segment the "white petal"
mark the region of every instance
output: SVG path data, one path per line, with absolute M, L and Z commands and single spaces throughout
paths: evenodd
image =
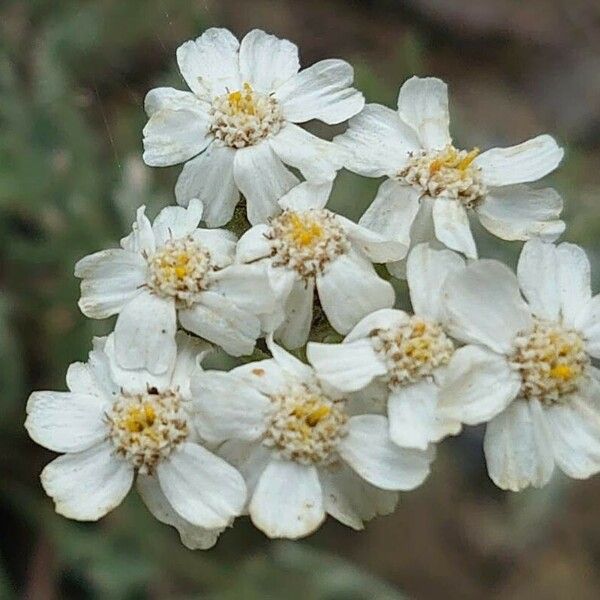
M 345 338 L 344 343 L 349 343 L 370 336 L 373 331 L 379 329 L 385 329 L 392 328 L 407 322 L 409 317 L 404 311 L 385 308 L 376 311 L 366 316 L 355 326 Z
M 190 235 L 197 227 L 202 217 L 203 209 L 202 202 L 197 199 L 193 199 L 186 208 L 179 206 L 169 206 L 162 209 L 154 221 L 152 228 L 154 233 L 156 245 L 160 247 L 165 244 L 168 240 L 182 238 Z
M 268 395 L 274 395 L 279 393 L 287 387 L 290 378 L 288 373 L 282 369 L 275 359 L 266 359 L 259 361 L 255 361 L 244 364 L 234 368 L 229 373 L 233 376 L 244 381 L 263 394 Z
M 193 232 L 192 236 L 194 240 L 202 245 L 209 251 L 211 259 L 215 266 L 221 269 L 233 263 L 235 256 L 237 239 L 234 233 L 230 231 L 222 229 L 198 229 Z
M 310 342 L 307 347 L 307 358 L 315 370 L 319 379 L 343 392 L 354 392 L 367 386 L 375 377 L 387 374 L 387 366 L 375 351 L 370 339 L 361 339 L 353 342 L 340 344 L 326 344 Z
M 371 261 L 375 263 L 383 263 L 402 259 L 408 251 L 409 244 L 409 240 L 390 236 L 388 232 L 383 233 L 369 228 L 362 223 L 357 224 L 340 215 L 336 215 L 336 219 L 343 227 L 348 237 L 354 246 Z
M 386 515 L 392 513 L 396 506 L 399 493 L 378 489 L 362 479 L 346 466 L 336 466 L 320 472 L 325 501 L 326 512 L 342 523 L 357 530 L 364 529 L 364 523 L 378 515 Z
M 252 225 L 266 222 L 268 218 L 278 214 L 280 210 L 277 201 L 299 182 L 298 178 L 287 169 L 271 148 L 269 143 L 264 142 L 257 145 L 244 148 L 236 151 L 234 163 L 234 178 L 237 186 L 246 198 L 248 219 Z
M 249 82 L 255 90 L 265 93 L 272 92 L 298 72 L 300 68 L 297 46 L 288 40 L 280 39 L 273 35 L 267 34 L 263 30 L 253 29 L 241 41 L 239 52 L 240 75 L 243 82 Z
M 67 370 L 66 380 L 69 391 L 81 394 L 94 396 L 98 398 L 108 398 L 119 389 L 112 380 L 108 368 L 108 360 L 103 351 L 96 347 L 96 342 L 93 349 L 90 353 L 87 363 L 77 362 L 70 364 Z M 99 339 L 95 338 L 94 343 Z
M 269 399 L 240 378 L 221 371 L 208 371 L 197 374 L 192 380 L 193 408 L 196 428 L 201 437 L 211 443 L 219 443 L 229 439 L 238 439 L 248 441 L 254 441 L 264 433 L 271 407 Z
M 177 49 L 177 60 L 179 68 L 190 89 L 200 97 L 209 100 L 218 95 L 237 90 L 241 87 L 238 65 L 238 41 L 229 30 L 218 28 L 208 28 L 196 41 L 191 40 L 186 42 Z
M 560 320 L 560 294 L 558 278 L 558 258 L 556 246 L 539 240 L 531 240 L 524 245 L 518 263 L 517 273 L 519 284 L 533 314 L 540 319 L 555 321 Z
M 340 146 L 316 136 L 292 123 L 287 123 L 277 134 L 269 139 L 269 144 L 276 154 L 285 164 L 298 169 L 306 179 L 319 182 L 333 180 L 338 170 L 342 168 L 346 159 L 346 153 Z
M 262 474 L 249 504 L 249 512 L 254 525 L 271 538 L 284 538 L 295 539 L 308 535 L 318 528 L 326 517 L 323 502 L 323 494 L 315 466 L 303 465 L 290 461 L 281 461 L 273 458 Z
M 438 386 L 431 381 L 423 380 L 414 384 L 392 390 L 389 396 L 388 405 L 388 415 L 391 439 L 396 444 L 403 447 L 426 450 L 430 442 L 435 442 L 446 436 L 458 433 L 461 428 L 460 422 L 454 419 L 441 417 L 437 414 L 438 394 Z
M 138 475 L 136 485 L 139 494 L 153 516 L 161 522 L 174 527 L 178 530 L 183 544 L 190 549 L 208 549 L 215 546 L 222 529 L 207 529 L 193 525 L 178 515 L 162 491 L 156 477 Z
M 489 420 L 504 410 L 520 391 L 521 380 L 517 371 L 511 368 L 506 358 L 488 350 L 477 346 L 465 346 L 455 351 L 446 371 L 439 393 L 438 409 L 441 416 L 468 424 L 477 424 Z
M 187 521 L 194 525 L 210 529 L 225 527 L 242 512 L 246 498 L 246 488 L 242 477 L 236 469 L 223 460 L 197 444 L 186 442 L 169 456 L 168 460 L 160 462 L 157 468 L 157 476 L 162 490 L 174 510 Z
M 591 267 L 585 251 L 579 246 L 564 242 L 557 247 L 558 271 L 558 279 L 560 292 L 561 310 L 564 324 L 571 327 L 575 326 L 585 312 L 592 297 L 591 290 Z
M 206 148 L 212 139 L 208 132 L 209 122 L 209 114 L 204 110 L 178 109 L 180 110 L 164 109 L 153 114 L 143 129 L 143 143 L 144 147 L 143 160 L 149 166 L 163 167 L 178 164 L 186 161 L 200 153 Z
M 483 226 L 494 235 L 506 240 L 525 240 L 536 237 L 549 241 L 556 239 L 565 230 L 565 224 L 559 218 L 563 208 L 563 201 L 559 194 L 552 188 L 534 189 L 524 185 L 517 184 L 503 187 L 493 188 L 489 190 L 484 200 L 475 209 Z
M 423 146 L 427 149 L 440 149 L 451 143 L 449 127 L 448 92 L 447 86 L 444 82 L 436 78 L 426 78 L 412 77 L 404 83 L 400 90 L 398 100 L 398 110 L 401 118 L 416 131 Z
M 585 479 L 600 471 L 600 400 L 598 384 L 591 384 L 594 388 L 594 398 L 574 397 L 564 404 L 557 404 L 549 408 L 545 412 L 551 432 L 555 460 L 560 469 L 569 476 L 578 479 Z
M 153 387 L 159 390 L 165 390 L 170 389 L 173 365 L 167 370 L 160 374 L 153 374 L 144 368 L 138 369 L 131 369 L 123 368 L 117 361 L 114 346 L 114 333 L 107 337 L 104 351 L 109 363 L 110 376 L 119 389 L 122 389 L 130 393 L 142 393 Z
M 193 197 L 201 200 L 204 206 L 204 219 L 209 227 L 219 227 L 229 222 L 233 215 L 234 209 L 239 200 L 239 191 L 234 181 L 233 166 L 236 151 L 232 148 L 213 143 L 202 153 L 185 164 L 178 178 L 175 188 L 175 196 L 179 205 L 186 206 Z
M 333 328 L 340 333 L 347 333 L 364 317 L 368 314 L 382 308 L 389 308 L 393 306 L 395 299 L 394 289 L 390 283 L 379 277 L 375 270 L 370 263 L 352 254 L 345 254 L 339 256 L 330 263 L 322 274 L 318 275 L 316 283 L 322 308 Z
M 392 443 L 388 431 L 388 421 L 385 417 L 378 415 L 360 415 L 349 418 L 348 427 L 348 435 L 339 443 L 338 450 L 341 457 L 364 479 L 377 487 L 388 490 L 410 490 L 419 486 L 425 479 L 429 472 L 429 467 L 434 455 L 433 449 L 424 452 L 418 450 L 402 448 Z
M 236 262 L 243 263 L 249 263 L 270 256 L 271 252 L 271 245 L 266 235 L 269 231 L 269 226 L 265 224 L 260 224 L 250 228 L 241 236 L 237 244 L 236 251 Z
M 148 291 L 144 290 L 122 308 L 116 323 L 114 332 L 115 340 L 115 346 L 117 362 L 125 369 L 146 369 L 151 373 L 158 375 L 165 372 L 172 367 L 176 354 L 175 333 L 177 328 L 175 304 L 174 300 L 161 297 Z
M 299 348 L 305 344 L 309 336 L 313 315 L 314 284 L 313 280 L 306 281 L 294 276 L 291 289 L 285 300 L 284 309 L 284 318 L 282 322 L 275 332 L 275 338 L 285 347 L 291 349 Z M 275 272 L 282 270 L 278 269 Z
M 60 456 L 46 466 L 41 475 L 41 482 L 47 494 L 54 500 L 56 512 L 68 518 L 83 521 L 93 521 L 97 520 L 119 505 L 130 489 L 135 474 L 132 466 L 114 453 L 114 446 L 107 440 L 82 452 Z
M 304 211 L 314 209 L 321 209 L 325 207 L 329 198 L 333 184 L 333 179 L 323 181 L 304 181 L 294 187 L 279 200 L 279 204 L 282 209 L 287 210 Z
M 318 119 L 329 124 L 336 124 L 346 120 L 359 112 L 364 107 L 364 99 L 361 93 L 352 87 L 354 72 L 352 66 L 346 62 L 338 59 L 327 59 L 319 62 L 300 72 L 291 78 L 276 91 L 275 98 L 281 103 L 286 120 L 294 122 L 305 122 L 312 119 Z
M 272 458 L 272 451 L 259 442 L 249 442 L 238 440 L 229 440 L 218 447 L 218 454 L 237 469 L 241 474 L 245 480 L 247 491 L 247 498 L 251 497 L 262 474 Z M 247 514 L 247 507 L 244 513 Z
M 552 447 L 543 409 L 537 400 L 517 400 L 509 405 L 507 409 L 490 421 L 486 429 L 484 447 L 488 470 L 490 477 L 499 488 L 518 491 L 530 486 L 541 487 L 548 482 L 553 472 L 554 462 Z
M 182 327 L 189 331 L 206 339 L 211 342 L 220 346 L 228 353 L 234 356 L 239 356 L 252 353 L 256 339 L 260 334 L 260 323 L 257 317 L 239 308 L 219 294 L 208 291 L 202 294 L 201 301 L 189 309 L 179 311 L 179 319 Z
M 588 353 L 596 359 L 600 359 L 600 293 L 591 300 L 579 316 L 578 320 L 575 324 L 578 329 L 583 332 Z
M 268 314 L 274 312 L 278 305 L 278 298 L 272 292 L 268 273 L 264 262 L 250 264 L 235 264 L 227 267 L 215 273 L 211 283 L 211 291 L 222 296 L 237 307 L 254 315 Z
M 396 112 L 389 108 L 378 104 L 367 104 L 361 112 L 350 119 L 347 130 L 342 134 L 334 138 L 334 142 L 340 145 L 348 151 L 345 165 L 347 169 L 364 176 L 377 177 L 384 175 L 391 177 L 397 174 L 405 164 L 409 156 L 409 152 L 420 147 L 420 143 L 414 131 L 401 120 Z
M 105 414 L 111 399 L 95 395 L 78 393 L 39 391 L 31 394 L 27 403 L 27 417 L 25 426 L 31 438 L 37 443 L 56 452 L 78 452 L 84 450 L 102 441 L 107 436 L 107 427 L 105 421 Z
M 157 112 L 165 109 L 176 110 L 184 109 L 182 110 L 202 111 L 206 110 L 206 106 L 193 93 L 186 91 L 182 91 L 168 87 L 161 87 L 150 90 L 147 94 L 144 101 L 144 108 L 149 118 Z
M 521 297 L 516 277 L 506 266 L 499 262 L 490 260 L 479 260 L 470 264 L 464 269 L 448 275 L 443 287 L 444 307 L 446 314 L 446 325 L 454 337 L 467 343 L 482 343 L 498 353 L 510 352 L 515 336 L 519 333 L 530 330 L 533 324 L 531 314 L 528 307 Z
M 155 249 L 155 242 L 151 224 L 145 213 L 145 206 L 143 205 L 136 210 L 136 220 L 132 226 L 132 232 L 127 236 L 121 239 L 120 243 L 122 248 L 131 252 L 139 253 L 143 255 L 150 255 Z
M 81 286 L 81 297 L 78 304 L 83 314 L 91 318 L 103 319 L 118 313 L 135 295 L 139 293 L 139 288 L 145 283 L 147 267 L 146 262 L 140 254 L 120 249 L 108 249 L 87 256 L 78 261 L 75 266 L 75 276 L 82 279 Z
M 564 153 L 563 149 L 559 147 L 554 139 L 548 135 L 541 135 L 517 145 L 505 148 L 494 148 L 483 153 L 475 159 L 474 165 L 481 169 L 481 176 L 487 186 L 501 186 L 536 181 L 556 169 L 563 157 Z
M 397 241 L 407 248 L 410 244 L 410 230 L 419 210 L 419 192 L 411 186 L 405 186 L 391 179 L 386 181 L 379 187 L 376 197 L 360 219 L 358 224 L 378 233 L 387 239 Z
M 445 279 L 449 273 L 457 272 L 464 268 L 465 262 L 461 256 L 449 250 L 435 250 L 428 244 L 419 244 L 411 250 L 407 262 L 407 277 L 414 314 L 440 322 L 443 318 L 442 295 L 442 289 Z
M 443 248 L 442 244 L 436 238 L 432 214 L 433 210 L 433 206 L 436 200 L 426 197 L 421 197 L 419 205 L 419 209 L 410 228 L 410 234 L 411 248 L 421 243 L 428 243 L 433 247 Z M 400 279 L 406 279 L 406 260 L 393 262 L 386 265 L 389 272 L 394 276 Z
M 172 373 L 170 383 L 172 388 L 178 389 L 182 397 L 187 400 L 191 397 L 190 384 L 190 379 L 194 374 L 202 372 L 200 364 L 205 355 L 211 351 L 212 347 L 206 342 L 194 336 L 188 334 L 180 330 L 176 335 L 177 352 L 175 364 Z
M 267 346 L 273 357 L 281 369 L 291 376 L 300 381 L 306 381 L 314 378 L 314 370 L 308 365 L 304 363 L 275 343 L 271 335 L 266 338 Z
M 458 201 L 440 198 L 433 203 L 433 218 L 436 238 L 448 247 L 454 250 L 461 252 L 470 258 L 477 258 L 477 251 L 471 230 L 467 211 Z

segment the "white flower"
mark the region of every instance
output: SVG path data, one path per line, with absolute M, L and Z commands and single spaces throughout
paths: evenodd
M 363 216 L 360 223 L 393 239 L 416 245 L 421 242 L 435 240 L 472 258 L 477 254 L 468 219 L 468 209 L 473 209 L 484 227 L 504 240 L 525 240 L 535 236 L 554 240 L 564 231 L 564 223 L 558 219 L 562 208 L 561 197 L 552 189 L 532 189 L 522 184 L 540 179 L 558 167 L 564 153 L 551 136 L 543 135 L 509 148 L 495 148 L 479 154 L 479 149 L 467 151 L 454 148 L 449 131 L 449 120 L 447 86 L 440 79 L 412 77 L 402 86 L 398 99 L 398 112 L 377 104 L 368 104 L 361 113 L 349 121 L 348 131 L 334 139 L 353 155 L 345 167 L 364 176 L 388 178 L 381 186 L 373 203 Z M 401 265 L 391 265 L 392 273 L 403 275 Z
M 221 226 L 230 220 L 240 192 L 246 197 L 248 218 L 252 224 L 257 224 L 280 212 L 276 201 L 299 181 L 283 164 L 299 169 L 305 179 L 318 180 L 332 179 L 343 165 L 345 153 L 340 147 L 312 135 L 295 124 L 317 119 L 329 124 L 337 124 L 358 113 L 364 105 L 363 96 L 352 87 L 353 69 L 347 62 L 335 59 L 321 61 L 300 72 L 297 46 L 256 29 L 249 32 L 240 43 L 227 29 L 210 28 L 194 41 L 185 42 L 177 51 L 178 67 L 192 92 L 184 92 L 169 88 L 157 88 L 148 93 L 144 104 L 149 120 L 144 130 L 144 161 L 151 166 L 165 166 L 186 163 L 177 183 L 175 192 L 178 203 L 185 205 L 193 198 L 200 198 L 206 205 L 205 220 L 209 226 Z
M 230 231 L 196 228 L 202 216 L 202 203 L 194 199 L 187 209 L 180 207 L 168 207 L 162 210 L 152 225 L 145 215 L 143 206 L 138 210 L 132 233 L 121 241 L 122 248 L 101 251 L 83 258 L 75 265 L 75 276 L 82 278 L 79 306 L 85 315 L 92 318 L 105 318 L 118 313 L 114 334 L 118 362 L 124 368 L 145 368 L 155 374 L 167 372 L 175 354 L 175 334 L 178 320 L 184 328 L 222 347 L 232 355 L 250 354 L 261 331 L 260 316 L 271 314 L 277 309 L 274 298 L 268 293 L 269 279 L 263 267 L 256 265 L 233 265 L 236 238 Z
M 377 515 L 391 513 L 396 503 L 396 490 L 410 490 L 421 484 L 427 476 L 434 452 L 400 448 L 389 441 L 387 418 L 373 414 L 350 415 L 345 399 L 320 380 L 313 369 L 279 347 L 268 338 L 267 342 L 273 355 L 272 359 L 249 363 L 226 373 L 215 371 L 198 374 L 191 382 L 197 415 L 196 423 L 200 435 L 215 443 L 225 442 L 219 450 L 240 469 L 246 480 L 249 494 L 248 512 L 255 525 L 271 537 L 298 538 L 307 535 L 318 528 L 328 514 L 350 527 L 361 529 L 365 521 Z
M 268 265 L 272 285 L 284 305 L 284 320 L 275 337 L 289 348 L 297 348 L 306 342 L 312 322 L 314 292 L 316 287 L 321 306 L 331 325 L 340 333 L 346 333 L 364 316 L 380 308 L 389 308 L 394 304 L 395 294 L 391 284 L 378 276 L 371 263 L 401 259 L 408 249 L 403 244 L 388 240 L 324 208 L 332 184 L 317 185 L 304 181 L 280 200 L 285 212 L 266 224 L 256 225 L 244 234 L 238 242 L 236 261 L 243 264 Z M 275 315 L 280 322 L 281 315 Z
M 465 267 L 461 257 L 449 250 L 434 251 L 424 243 L 411 251 L 407 264 L 410 295 L 415 314 L 411 316 L 402 310 L 384 309 L 375 312 L 362 319 L 340 344 L 308 343 L 307 356 L 321 380 L 345 393 L 366 392 L 367 397 L 377 394 L 386 401 L 391 440 L 400 446 L 426 449 L 430 442 L 437 442 L 445 436 L 458 433 L 461 428 L 460 421 L 439 417 L 437 410 L 439 387 L 438 380 L 446 369 L 454 351 L 454 344 L 444 330 L 442 320 L 441 287 L 447 274 Z
M 575 478 L 586 478 L 600 470 L 600 377 L 590 358 L 600 358 L 600 295 L 591 298 L 590 263 L 581 248 L 571 244 L 552 245 L 536 239 L 525 244 L 518 265 L 517 277 L 501 263 L 489 260 L 480 260 L 447 277 L 443 289 L 447 323 L 451 333 L 458 339 L 469 344 L 454 353 L 440 391 L 439 407 L 442 414 L 471 425 L 488 421 L 484 446 L 490 476 L 497 485 L 505 489 L 518 490 L 531 485 L 540 487 L 549 481 L 555 464 L 566 474 Z
M 113 337 L 96 339 L 87 363 L 75 363 L 70 366 L 67 375 L 68 392 L 33 392 L 28 400 L 26 427 L 33 440 L 55 452 L 65 453 L 43 468 L 41 479 L 45 491 L 54 500 L 57 512 L 68 518 L 85 521 L 97 520 L 119 505 L 130 489 L 137 474 L 137 488 L 147 506 L 157 519 L 177 528 L 184 543 L 191 548 L 207 548 L 213 546 L 219 534 L 243 509 L 246 497 L 245 485 L 239 471 L 201 445 L 189 415 L 190 399 L 190 376 L 200 370 L 198 359 L 206 345 L 185 334 L 177 334 L 178 350 L 174 366 L 159 377 L 143 370 L 129 371 L 120 368 L 115 361 Z

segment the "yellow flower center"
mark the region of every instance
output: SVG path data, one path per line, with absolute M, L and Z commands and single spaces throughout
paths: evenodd
M 235 91 L 228 94 L 228 100 L 232 114 L 238 114 L 242 113 L 248 115 L 256 115 L 255 95 L 250 83 L 244 83 L 242 90 Z
M 522 380 L 521 393 L 524 398 L 534 398 L 547 404 L 564 401 L 566 397 L 578 390 L 585 379 L 587 369 L 590 364 L 590 360 L 585 350 L 585 344 L 580 334 L 573 330 L 564 328 L 561 325 L 538 320 L 530 333 L 517 336 L 515 343 L 515 349 L 511 358 L 512 365 L 519 370 Z
M 188 437 L 187 419 L 181 406 L 181 402 L 177 393 L 171 392 L 160 393 L 153 389 L 141 394 L 123 394 L 118 397 L 107 416 L 110 428 L 110 437 L 118 453 L 127 458 L 140 473 L 152 474 L 159 461 L 167 457 L 171 451 Z

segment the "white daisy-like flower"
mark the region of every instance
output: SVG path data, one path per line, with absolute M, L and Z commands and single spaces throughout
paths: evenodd
M 320 379 L 344 393 L 366 392 L 367 399 L 378 394 L 386 403 L 391 440 L 400 446 L 426 449 L 429 443 L 438 441 L 448 435 L 457 434 L 461 428 L 460 421 L 441 417 L 437 411 L 439 382 L 455 350 L 454 343 L 444 330 L 441 297 L 441 288 L 447 274 L 464 268 L 464 259 L 450 250 L 433 250 L 425 243 L 412 249 L 407 262 L 408 281 L 414 314 L 410 315 L 401 310 L 382 309 L 363 318 L 340 344 L 308 343 L 307 354 Z
M 365 521 L 379 514 L 387 514 L 395 508 L 398 490 L 410 490 L 421 484 L 427 476 L 434 453 L 433 448 L 423 451 L 398 447 L 389 440 L 387 418 L 374 414 L 351 414 L 344 398 L 320 380 L 314 370 L 275 344 L 268 338 L 267 342 L 274 358 L 244 365 L 229 372 L 206 371 L 192 378 L 192 392 L 197 419 L 196 425 L 201 436 L 213 443 L 223 443 L 219 451 L 238 467 L 246 479 L 249 497 L 247 510 L 254 524 L 269 536 L 275 538 L 297 538 L 308 535 L 320 526 L 327 514 L 355 529 L 361 529 Z
M 372 263 L 381 263 L 402 258 L 408 249 L 401 243 L 392 241 L 324 208 L 332 184 L 314 184 L 304 181 L 280 200 L 284 213 L 263 224 L 255 225 L 241 237 L 237 245 L 236 262 L 243 264 L 266 265 L 272 284 L 283 304 L 284 320 L 276 332 L 276 338 L 289 348 L 301 347 L 306 341 L 310 331 L 313 314 L 313 300 L 316 287 L 320 304 L 332 327 L 340 333 L 347 333 L 363 317 L 376 310 L 393 306 L 395 299 L 393 287 L 376 273 Z M 275 319 L 280 320 L 282 315 L 277 314 Z
M 480 154 L 479 149 L 463 150 L 455 147 L 450 136 L 447 85 L 439 79 L 413 77 L 403 84 L 399 93 L 397 111 L 377 104 L 368 104 L 361 113 L 350 120 L 348 130 L 334 140 L 348 150 L 351 156 L 345 166 L 356 173 L 372 177 L 386 176 L 387 180 L 380 186 L 377 196 L 362 218 L 360 223 L 391 238 L 415 245 L 421 242 L 437 240 L 446 246 L 474 259 L 477 255 L 475 243 L 470 229 L 468 211 L 474 211 L 485 228 L 504 240 L 524 240 L 536 237 L 554 240 L 564 231 L 564 223 L 558 219 L 562 209 L 562 198 L 552 189 L 533 189 L 522 184 L 540 179 L 555 169 L 562 159 L 564 152 L 550 135 L 542 135 L 512 147 L 491 149 Z M 403 277 L 402 265 L 391 265 L 392 272 Z
M 151 225 L 141 206 L 138 210 L 132 233 L 121 241 L 121 248 L 104 250 L 83 258 L 75 265 L 75 275 L 82 279 L 79 306 L 86 316 L 99 319 L 118 314 L 114 335 L 118 361 L 122 367 L 132 369 L 144 368 L 155 374 L 165 373 L 169 368 L 176 353 L 175 336 L 178 319 L 182 327 L 222 347 L 232 355 L 250 354 L 261 331 L 261 316 L 271 316 L 278 309 L 273 294 L 269 293 L 269 279 L 264 268 L 259 265 L 233 265 L 237 238 L 229 231 L 197 228 L 202 216 L 202 203 L 194 199 L 187 207 L 168 207 L 162 210 Z
M 323 60 L 300 72 L 298 49 L 295 44 L 258 30 L 250 31 L 240 42 L 226 29 L 210 28 L 194 41 L 185 42 L 177 51 L 178 66 L 191 92 L 162 88 L 151 90 L 144 101 L 149 120 L 144 129 L 144 161 L 151 166 L 166 166 L 185 163 L 175 190 L 178 203 L 185 205 L 193 198 L 200 198 L 206 205 L 205 221 L 210 226 L 221 226 L 230 220 L 241 193 L 246 197 L 248 218 L 252 224 L 261 223 L 280 212 L 277 201 L 299 181 L 284 165 L 297 168 L 307 180 L 332 180 L 345 161 L 345 152 L 338 146 L 315 136 L 295 124 L 317 119 L 329 124 L 337 124 L 358 113 L 364 106 L 363 96 L 352 87 L 354 69 L 344 61 L 335 59 Z
M 197 434 L 190 413 L 190 377 L 200 370 L 199 359 L 208 345 L 181 332 L 177 337 L 177 357 L 171 369 L 159 376 L 143 370 L 124 370 L 115 362 L 113 337 L 96 339 L 87 363 L 73 363 L 67 373 L 68 392 L 33 392 L 28 401 L 26 427 L 33 440 L 49 449 L 63 454 L 44 468 L 41 479 L 45 491 L 54 500 L 57 513 L 69 518 L 84 521 L 96 521 L 121 503 L 136 479 L 137 489 L 149 509 L 158 520 L 177 528 L 184 544 L 191 548 L 208 548 L 214 545 L 220 532 L 242 511 L 246 500 L 246 490 L 243 478 L 236 469 L 204 447 Z
M 555 465 L 572 478 L 586 478 L 600 471 L 600 376 L 591 359 L 600 357 L 600 294 L 592 298 L 589 262 L 583 250 L 577 246 L 564 243 L 558 246 L 533 239 L 525 244 L 518 264 L 517 277 L 503 264 L 490 260 L 475 261 L 462 270 L 448 275 L 443 287 L 447 325 L 454 337 L 469 344 L 457 350 L 451 360 L 440 393 L 439 407 L 442 414 L 470 425 L 488 421 L 484 446 L 490 477 L 499 487 L 516 491 L 531 485 L 541 488 L 550 478 Z

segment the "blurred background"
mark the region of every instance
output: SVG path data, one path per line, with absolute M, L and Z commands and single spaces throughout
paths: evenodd
M 22 426 L 26 399 L 32 389 L 64 389 L 67 364 L 87 357 L 92 335 L 105 334 L 113 323 L 86 321 L 77 310 L 78 286 L 72 267 L 81 256 L 114 244 L 129 230 L 136 206 L 147 204 L 151 215 L 173 201 L 172 190 L 180 167 L 152 170 L 141 162 L 141 131 L 144 124 L 143 97 L 148 90 L 161 84 L 184 88 L 175 63 L 176 46 L 214 25 L 228 27 L 241 36 L 254 26 L 290 39 L 299 45 L 303 66 L 328 57 L 341 57 L 355 64 L 357 85 L 369 100 L 394 106 L 400 82 L 412 74 L 440 76 L 450 84 L 453 133 L 459 147 L 511 145 L 545 131 L 554 134 L 568 149 L 562 168 L 551 180 L 566 199 L 567 239 L 585 246 L 595 267 L 595 291 L 600 289 L 600 4 L 595 0 L 248 0 L 2 0 L 0 12 L 0 599 L 74 599 L 253 598 L 320 599 L 479 598 L 508 599 L 597 598 L 600 587 L 600 476 L 580 483 L 557 478 L 547 488 L 515 495 L 497 490 L 487 477 L 481 449 L 482 429 L 475 428 L 442 444 L 431 477 L 418 491 L 402 495 L 396 514 L 372 521 L 364 532 L 356 533 L 331 520 L 312 538 L 293 544 L 268 541 L 242 518 L 210 552 L 190 552 L 181 545 L 175 530 L 155 522 L 134 494 L 99 524 L 74 523 L 55 515 L 38 482 L 39 471 L 53 456 L 29 441 Z M 375 194 L 379 182 L 342 172 L 334 189 L 333 208 L 357 219 Z M 499 257 L 513 266 L 521 244 L 501 243 L 477 229 L 481 255 Z M 339 130 L 327 127 L 318 133 L 330 137 Z

